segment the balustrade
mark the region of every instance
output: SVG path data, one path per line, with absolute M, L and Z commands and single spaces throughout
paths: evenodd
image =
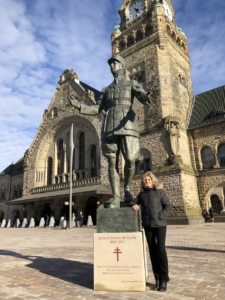
M 55 190 L 58 190 L 68 188 L 70 187 L 70 183 L 68 182 L 59 182 L 61 183 L 56 183 L 52 185 L 45 186 L 33 188 L 32 190 L 32 194 L 47 192 Z M 85 186 L 100 183 L 100 178 L 98 177 L 90 177 L 92 178 L 84 179 L 73 180 L 72 185 L 73 187 L 80 186 Z

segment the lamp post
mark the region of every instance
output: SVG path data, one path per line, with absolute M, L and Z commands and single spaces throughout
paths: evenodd
M 71 229 L 73 228 L 72 223 L 72 178 L 73 180 L 72 175 L 72 170 L 73 154 L 74 145 L 73 140 L 73 123 L 71 124 L 70 137 L 70 190 L 69 207 L 69 229 Z

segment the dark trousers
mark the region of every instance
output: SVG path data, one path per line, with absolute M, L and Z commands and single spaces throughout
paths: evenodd
M 167 255 L 165 247 L 166 233 L 166 226 L 163 227 L 153 228 L 146 227 L 144 228 L 147 241 L 148 244 L 152 268 L 155 278 L 159 277 L 164 280 L 169 281 L 168 270 L 168 262 Z

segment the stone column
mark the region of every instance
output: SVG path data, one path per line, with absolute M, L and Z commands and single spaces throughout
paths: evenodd
M 214 164 L 213 168 L 220 168 L 220 165 L 218 159 L 217 153 L 217 149 L 213 148 L 215 149 L 212 149 L 212 154 L 214 154 L 215 160 L 215 166 Z

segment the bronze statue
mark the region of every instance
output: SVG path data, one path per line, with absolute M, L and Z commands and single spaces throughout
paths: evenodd
M 135 113 L 132 108 L 133 101 L 135 96 L 142 104 L 150 105 L 150 101 L 149 92 L 145 92 L 136 80 L 127 80 L 125 76 L 125 61 L 120 55 L 116 54 L 111 57 L 108 61 L 112 73 L 114 77 L 114 81 L 107 87 L 103 89 L 100 96 L 95 105 L 89 106 L 80 103 L 71 95 L 69 99 L 72 105 L 79 109 L 80 109 L 81 114 L 94 115 L 104 111 L 105 113 L 104 121 L 101 134 L 102 144 L 102 154 L 108 159 L 108 175 L 113 194 L 113 200 L 109 206 L 111 208 L 120 208 L 120 182 L 118 164 L 120 151 L 121 151 L 125 161 L 124 174 L 124 201 L 129 203 L 132 199 L 132 196 L 130 192 L 130 185 L 134 173 L 135 163 L 135 159 L 139 151 L 139 139 L 140 137 L 138 121 Z

